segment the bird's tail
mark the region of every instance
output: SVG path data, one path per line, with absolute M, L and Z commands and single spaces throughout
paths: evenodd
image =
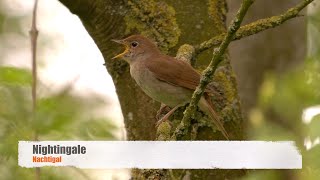
M 201 98 L 199 102 L 199 105 L 200 109 L 206 113 L 212 119 L 214 123 L 217 127 L 220 132 L 221 130 L 221 132 L 227 140 L 229 140 L 229 136 L 222 123 L 219 117 L 216 112 L 215 112 L 213 108 L 213 104 L 211 103 L 210 99 L 209 99 L 202 97 Z

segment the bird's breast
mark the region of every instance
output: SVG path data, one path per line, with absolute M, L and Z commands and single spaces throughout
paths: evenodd
M 146 94 L 156 101 L 163 103 L 171 107 L 177 106 L 178 105 L 182 105 L 186 103 L 190 100 L 192 93 L 193 92 L 188 89 L 186 89 L 182 87 L 173 85 L 164 81 L 162 81 L 156 78 L 154 74 L 145 67 L 143 63 L 137 63 L 130 65 L 130 72 L 131 76 L 135 79 L 136 82 Z

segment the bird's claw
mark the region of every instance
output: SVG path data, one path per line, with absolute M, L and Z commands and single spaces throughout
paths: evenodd
M 156 115 L 156 119 L 160 121 L 162 118 L 160 117 L 166 114 L 170 111 L 170 109 L 167 105 L 163 104 L 161 104 L 161 106 L 159 110 L 158 110 Z
M 165 116 L 164 116 L 156 123 L 156 127 L 158 127 L 162 122 L 167 121 L 170 116 L 171 115 L 172 115 L 179 106 L 177 106 L 173 108 L 166 113 Z M 160 110 L 161 114 L 163 110 L 164 109 L 168 107 L 169 108 L 168 106 L 164 105 L 162 105 L 159 111 L 158 110 L 158 114 Z M 170 120 L 169 123 L 171 123 Z
M 157 129 L 160 125 L 161 124 L 165 122 L 168 122 L 171 126 L 172 124 L 170 120 L 169 122 L 167 118 L 162 118 L 158 121 L 157 121 L 155 126 Z
M 156 122 L 156 127 L 157 129 L 160 125 L 162 123 L 168 119 L 161 118 L 161 119 Z

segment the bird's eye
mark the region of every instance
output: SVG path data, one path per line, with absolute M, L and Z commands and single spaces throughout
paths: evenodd
M 135 41 L 131 43 L 132 48 L 133 47 L 137 47 L 138 46 L 138 42 Z

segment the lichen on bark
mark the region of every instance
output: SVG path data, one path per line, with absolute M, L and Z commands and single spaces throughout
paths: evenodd
M 210 18 L 211 18 L 216 31 L 215 34 L 222 34 L 220 33 L 226 32 L 226 16 L 228 9 L 227 10 L 227 5 L 225 0 L 208 0 L 208 13 Z
M 175 10 L 170 6 L 164 2 L 160 1 L 148 0 L 141 0 L 139 1 L 129 0 L 127 4 L 129 11 L 125 17 L 126 27 L 126 33 L 129 34 L 133 32 L 141 34 L 153 39 L 157 44 L 160 49 L 164 52 L 166 52 L 171 48 L 177 44 L 181 33 L 175 18 Z

